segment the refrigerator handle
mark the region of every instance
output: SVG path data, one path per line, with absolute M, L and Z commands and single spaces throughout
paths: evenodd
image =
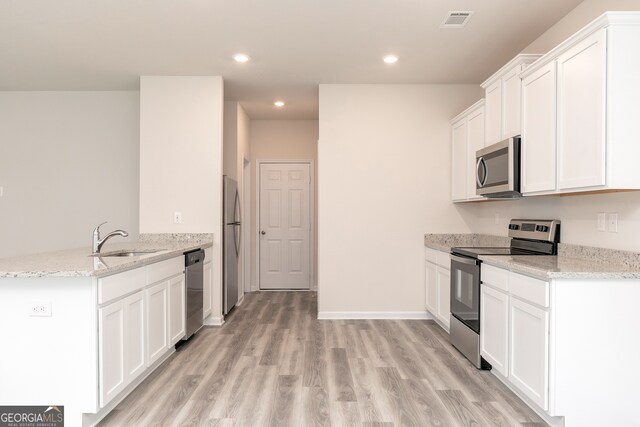
M 239 192 L 236 190 L 235 198 L 234 215 L 234 241 L 237 258 L 238 258 L 241 245 L 242 227 L 241 209 L 239 196 Z M 240 228 L 236 234 L 236 227 Z

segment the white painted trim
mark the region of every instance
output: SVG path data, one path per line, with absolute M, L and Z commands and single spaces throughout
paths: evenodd
M 462 119 L 466 119 L 466 115 L 467 116 L 484 106 L 485 102 L 485 98 L 483 98 L 478 101 L 457 115 L 452 119 L 448 122 L 452 125 L 462 120 Z
M 310 181 L 309 186 L 309 204 L 310 226 L 309 252 L 310 256 L 309 263 L 309 272 L 310 276 L 309 285 L 309 290 L 317 290 L 315 279 L 315 233 L 317 225 L 315 219 L 315 168 L 313 159 L 287 159 L 283 160 L 271 159 L 257 159 L 255 164 L 256 178 L 256 201 L 256 212 L 255 225 L 256 237 L 260 229 L 260 168 L 262 164 L 276 164 L 280 163 L 287 164 L 304 163 L 309 164 Z M 259 240 L 256 240 L 256 260 L 255 264 L 256 278 L 255 288 L 252 287 L 252 291 L 260 291 L 260 247 Z
M 480 85 L 484 89 L 491 85 L 500 79 L 509 71 L 514 67 L 524 64 L 529 64 L 534 62 L 542 56 L 542 54 L 519 54 L 502 67 L 490 77 Z
M 559 56 L 576 45 L 589 36 L 602 29 L 612 25 L 640 25 L 640 12 L 606 12 L 585 26 L 561 43 L 520 72 L 519 77 L 522 79 L 532 74 L 554 60 Z
M 362 311 L 364 312 L 318 312 L 318 320 L 358 319 L 367 320 L 387 319 L 414 320 L 433 320 L 434 318 L 431 314 L 426 311 L 388 312 L 389 311 L 377 312 Z
M 249 226 L 251 221 L 251 162 L 243 152 L 242 157 L 242 199 L 241 203 L 242 209 L 242 223 L 244 226 L 242 237 L 242 245 L 243 243 L 242 256 L 243 261 L 242 270 L 242 294 L 241 299 L 243 299 L 245 293 L 252 291 L 251 282 L 251 231 Z
M 223 317 L 213 317 L 211 316 L 203 320 L 203 325 L 208 326 L 220 326 L 224 324 L 225 322 Z

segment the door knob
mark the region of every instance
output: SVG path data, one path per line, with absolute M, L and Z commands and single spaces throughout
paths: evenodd
M 263 229 L 260 233 L 262 235 L 266 235 L 266 233 Z

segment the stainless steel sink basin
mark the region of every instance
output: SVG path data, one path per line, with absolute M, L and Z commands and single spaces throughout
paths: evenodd
M 115 251 L 103 253 L 92 254 L 89 256 L 96 257 L 130 257 L 137 256 L 146 255 L 154 253 L 161 251 L 161 249 L 141 250 L 137 250 L 125 250 Z

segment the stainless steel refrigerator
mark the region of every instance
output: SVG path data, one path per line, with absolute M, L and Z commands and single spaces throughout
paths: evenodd
M 226 315 L 236 304 L 238 300 L 238 262 L 241 244 L 241 210 L 237 182 L 227 176 L 223 176 L 223 183 L 223 281 L 223 314 Z

